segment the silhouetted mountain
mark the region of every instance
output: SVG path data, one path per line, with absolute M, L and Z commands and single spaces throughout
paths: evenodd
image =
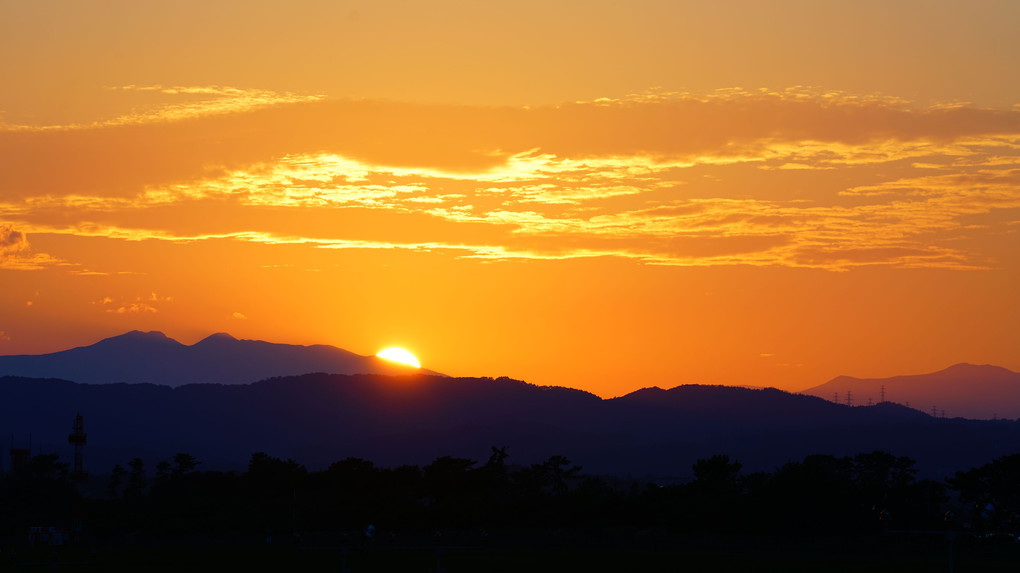
M 1006 418 L 1013 419 L 1020 418 L 1020 374 L 997 366 L 987 365 L 974 365 L 961 363 L 937 372 L 919 375 L 908 375 L 877 379 L 862 379 L 845 376 L 840 376 L 822 385 L 805 390 L 800 393 L 832 400 L 835 393 L 843 403 L 849 390 L 855 404 L 866 404 L 869 398 L 874 402 L 880 402 L 881 387 L 885 385 L 885 399 L 928 412 L 934 407 L 939 417 L 945 409 L 945 416 L 978 419 Z
M 71 453 L 65 440 L 75 413 L 84 414 L 89 438 L 86 454 L 90 465 L 99 472 L 138 455 L 153 461 L 186 451 L 207 462 L 205 467 L 243 467 L 253 451 L 296 459 L 313 467 L 354 456 L 384 464 L 425 463 L 445 454 L 484 460 L 492 445 L 509 446 L 513 463 L 534 463 L 555 455 L 567 455 L 588 472 L 622 475 L 688 476 L 693 461 L 723 452 L 741 461 L 747 470 L 773 470 L 784 462 L 820 452 L 842 456 L 882 449 L 917 459 L 926 475 L 943 475 L 982 464 L 993 457 L 1020 450 L 1020 423 L 1004 421 L 941 420 L 896 405 L 850 408 L 813 397 L 777 391 L 711 386 L 681 386 L 669 390 L 647 389 L 607 401 L 579 390 L 537 386 L 505 378 L 454 378 L 419 374 L 406 376 L 312 374 L 266 380 L 248 385 L 191 384 L 175 388 L 149 384 L 78 384 L 66 381 L 0 377 L 0 435 L 24 438 L 31 432 L 43 450 Z
M 131 331 L 125 334 L 105 339 L 91 345 L 43 355 L 0 356 L 0 375 L 64 379 L 96 384 L 121 382 L 161 384 L 175 386 L 190 383 L 219 383 L 226 384 L 249 383 L 271 377 L 319 372 L 342 374 L 408 374 L 419 370 L 372 356 L 362 356 L 336 347 L 324 345 L 301 346 L 252 340 L 239 340 L 226 333 L 214 334 L 189 347 L 158 332 Z

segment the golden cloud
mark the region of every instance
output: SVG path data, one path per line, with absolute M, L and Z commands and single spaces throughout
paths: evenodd
M 104 313 L 119 314 L 154 314 L 159 312 L 158 304 L 172 302 L 174 298 L 165 296 L 159 296 L 154 292 L 146 296 L 139 296 L 132 300 L 120 301 L 108 296 L 91 304 L 102 306 Z
M 658 94 L 530 109 L 344 101 L 217 87 L 128 86 L 119 90 L 198 99 L 124 120 L 69 130 L 0 130 L 0 208 L 19 230 L 0 231 L 0 247 L 12 251 L 24 232 L 138 240 L 197 241 L 218 239 L 339 249 L 451 250 L 466 257 L 492 259 L 614 256 L 650 264 L 803 266 L 839 270 L 867 265 L 925 266 L 970 269 L 994 264 L 976 239 L 975 216 L 996 229 L 1012 224 L 1004 213 L 1020 204 L 1020 110 L 989 110 L 964 106 L 916 108 L 901 100 L 802 90 L 750 92 L 731 90 L 708 95 Z
M 6 224 L 0 225 L 0 256 L 16 253 L 28 249 L 28 242 L 25 233 L 15 229 L 12 225 Z
M 33 271 L 55 266 L 66 266 L 66 262 L 45 253 L 32 253 L 25 230 L 17 229 L 12 224 L 0 224 L 0 269 L 28 271 Z

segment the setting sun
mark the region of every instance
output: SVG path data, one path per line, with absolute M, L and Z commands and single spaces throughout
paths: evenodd
M 421 366 L 416 357 L 406 350 L 399 348 L 388 348 L 379 352 L 376 356 L 388 360 L 398 362 L 420 368 Z

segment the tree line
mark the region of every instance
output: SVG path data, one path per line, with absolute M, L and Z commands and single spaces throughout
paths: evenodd
M 346 458 L 320 471 L 310 471 L 297 461 L 253 453 L 245 471 L 202 471 L 200 460 L 183 452 L 149 470 L 140 457 L 112 467 L 103 494 L 84 497 L 69 476 L 69 467 L 54 454 L 34 456 L 26 465 L 0 478 L 0 537 L 22 535 L 30 525 L 67 525 L 74 511 L 84 518 L 87 534 L 100 537 L 246 534 L 286 539 L 299 532 L 364 532 L 369 524 L 382 536 L 452 531 L 570 530 L 584 532 L 655 532 L 692 535 L 736 535 L 779 534 L 858 536 L 892 530 L 967 530 L 984 533 L 1020 534 L 1020 454 L 1001 457 L 942 481 L 916 478 L 915 460 L 879 451 L 848 457 L 814 455 L 783 465 L 773 472 L 742 473 L 740 463 L 724 455 L 698 460 L 692 467 L 693 478 L 684 483 L 666 484 L 583 474 L 582 468 L 561 455 L 530 465 L 510 465 L 508 449 L 494 447 L 485 462 L 445 455 L 424 466 L 379 467 L 365 459 Z

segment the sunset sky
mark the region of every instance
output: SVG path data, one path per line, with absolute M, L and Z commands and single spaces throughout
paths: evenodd
M 427 368 L 458 376 L 510 376 L 538 384 L 572 386 L 610 398 L 644 386 L 713 383 L 804 389 L 841 374 L 863 377 L 930 372 L 960 362 L 1020 366 L 1020 1 L 532 1 L 495 2 L 413 1 L 0 1 L 0 354 L 50 353 L 132 330 L 159 330 L 189 345 L 213 332 L 283 343 L 335 345 L 365 355 L 393 345 L 413 352 Z

